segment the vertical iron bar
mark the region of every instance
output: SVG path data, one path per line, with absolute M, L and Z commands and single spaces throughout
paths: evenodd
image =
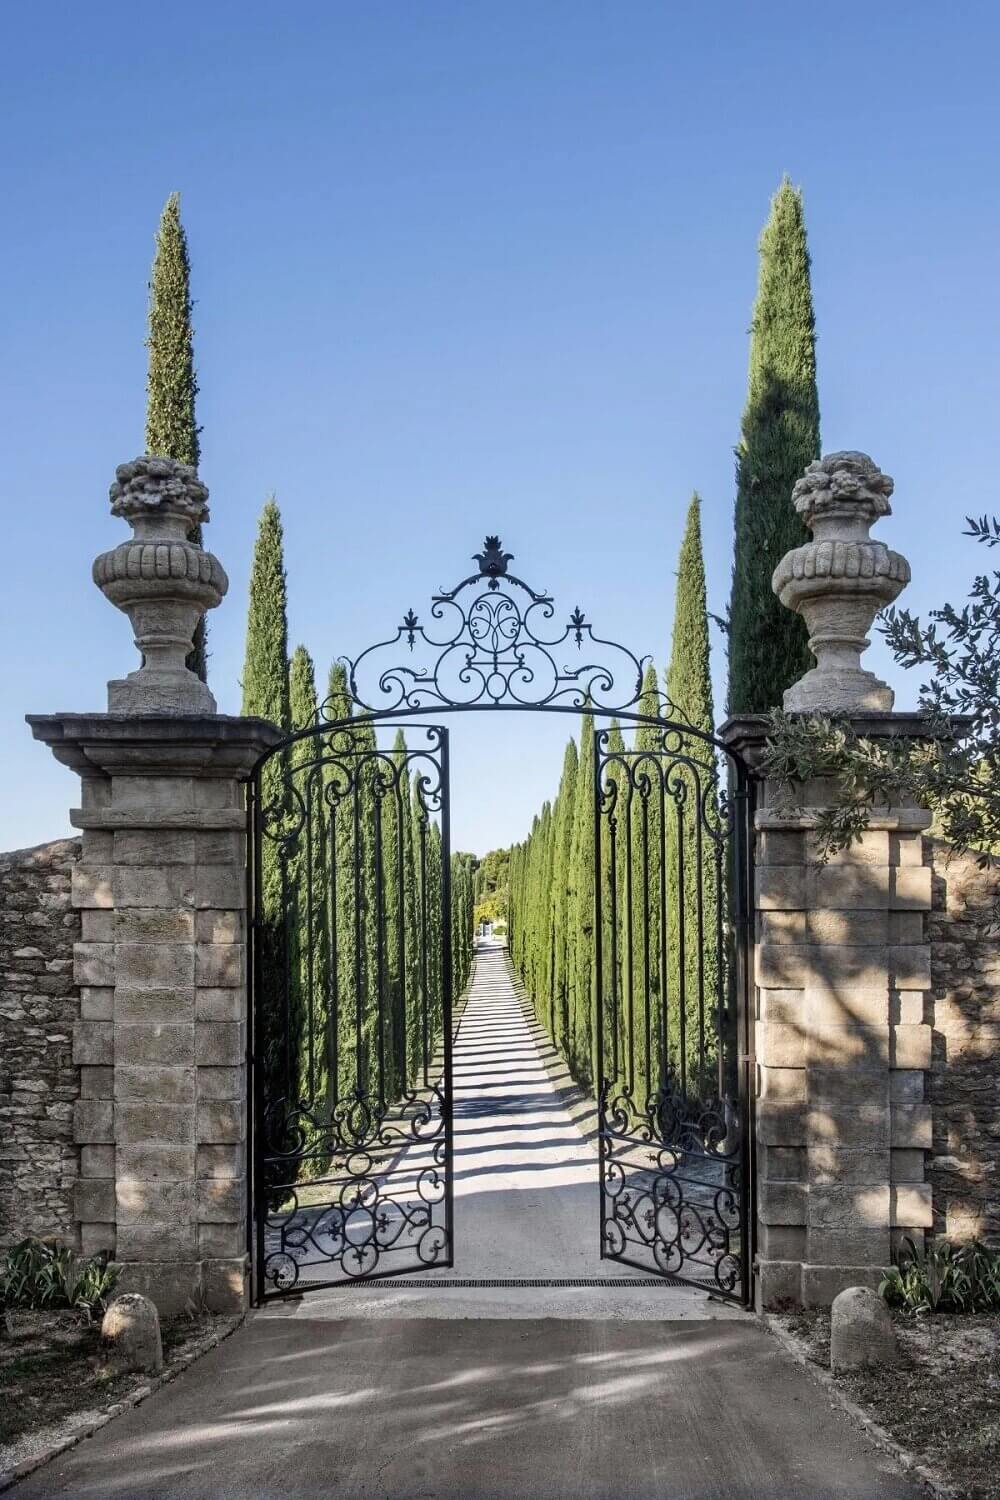
M 364 855 L 361 834 L 361 806 L 363 764 L 359 758 L 354 766 L 353 809 L 354 912 L 355 934 L 355 1041 L 356 1063 L 355 1095 L 359 1100 L 368 1092 L 365 1070 L 363 1027 L 363 951 L 365 934 L 362 907 L 363 892 L 362 881 Z
M 429 915 L 427 882 L 428 868 L 427 852 L 428 818 L 426 810 L 421 802 L 422 814 L 419 824 L 420 838 L 421 978 L 422 1075 L 425 1087 L 429 1086 L 429 1045 L 428 986 L 429 982 L 428 963 L 428 919 Z
M 453 1059 L 452 994 L 451 885 L 450 770 L 448 730 L 440 729 L 440 756 L 442 793 L 441 830 L 442 968 L 442 1022 L 444 1065 L 442 1085 L 442 1104 L 445 1144 L 445 1191 L 446 1205 L 447 1259 L 443 1264 L 450 1267 L 454 1265 L 454 1153 L 453 1130 Z
M 626 1034 L 623 1047 L 626 1078 L 626 1091 L 632 1099 L 634 1093 L 634 902 L 632 810 L 635 768 L 634 763 L 628 770 L 628 795 L 626 805 L 626 894 L 625 898 L 626 906 Z
M 315 1049 L 314 948 L 314 888 L 313 799 L 319 771 L 315 768 L 307 774 L 306 793 L 306 910 L 304 927 L 306 947 L 306 994 L 304 998 L 305 1015 L 303 1021 L 307 1031 L 309 1085 L 308 1104 L 314 1107 L 316 1100 Z M 302 967 L 300 954 L 299 962 L 300 980 Z
M 594 779 L 592 796 L 594 855 L 594 966 L 597 979 L 597 990 L 593 1013 L 595 1024 L 594 1052 L 595 1060 L 595 1078 L 598 1107 L 599 1187 L 599 1212 L 600 1258 L 606 1258 L 606 1204 L 605 1187 L 607 1162 L 606 1119 L 607 1097 L 607 1081 L 605 1077 L 603 1005 L 603 949 L 602 945 L 601 880 L 601 788 L 602 758 L 599 744 L 595 739 L 594 754 Z
M 377 754 L 372 763 L 373 797 L 375 812 L 375 837 L 374 846 L 375 868 L 375 931 L 376 965 L 376 1050 L 378 1073 L 378 1098 L 380 1111 L 383 1116 L 386 1108 L 386 1056 L 385 1041 L 386 1023 L 384 874 L 383 865 L 383 808 L 384 798 Z
M 340 993 L 339 974 L 337 846 L 336 803 L 330 806 L 328 825 L 328 919 L 330 938 L 328 949 L 329 974 L 328 979 L 328 1053 L 332 1084 L 331 1098 L 334 1106 L 339 1102 L 340 1093 L 339 1024 Z
M 695 784 L 697 793 L 695 812 L 695 840 L 696 924 L 698 963 L 697 981 L 698 985 L 698 1033 L 699 1041 L 698 1082 L 699 1098 L 704 1090 L 706 1081 L 705 975 L 704 970 L 704 893 L 703 888 L 704 876 L 703 853 L 702 801 L 699 776 L 695 772 Z
M 404 820 L 410 809 L 404 806 L 401 791 L 407 764 L 404 752 L 399 765 L 395 767 L 394 800 L 397 830 L 397 866 L 396 870 L 397 896 L 398 965 L 398 1001 L 394 1031 L 394 1050 L 397 1075 L 395 1085 L 398 1094 L 406 1092 L 408 1085 L 408 1056 L 407 1033 L 408 1004 L 406 927 L 407 919 L 405 893 L 405 852 L 406 826 Z
M 289 899 L 288 856 L 288 845 L 283 841 L 279 848 L 279 860 L 281 875 L 281 890 L 283 925 L 283 951 L 282 955 L 284 1000 L 285 1088 L 286 1109 L 293 1107 L 293 1083 L 291 1050 L 292 1032 L 292 978 L 291 974 L 292 926 L 291 903 Z
M 687 1071 L 686 1042 L 687 1038 L 686 1013 L 687 986 L 686 981 L 685 866 L 684 850 L 685 834 L 683 814 L 684 800 L 676 800 L 677 821 L 677 919 L 678 951 L 677 972 L 678 980 L 679 1064 L 682 1099 L 687 1097 Z
M 618 820 L 612 815 L 609 819 L 609 851 L 611 907 L 610 935 L 611 939 L 610 1004 L 610 1033 L 612 1045 L 612 1074 L 616 1080 L 619 1072 L 619 1042 L 618 1035 L 620 1000 L 619 987 L 620 983 L 619 964 L 618 923 L 619 919 L 618 904 L 617 848 Z
M 643 1011 L 644 1068 L 645 1098 L 639 1102 L 644 1109 L 650 1094 L 650 1065 L 651 1043 L 650 1016 L 650 914 L 651 906 L 649 886 L 649 793 L 641 793 L 642 824 L 641 836 L 642 854 L 643 938 L 643 991 L 641 999 Z M 648 780 L 648 769 L 645 773 Z
M 667 887 L 666 795 L 665 784 L 667 773 L 661 760 L 659 765 L 657 819 L 658 824 L 659 906 L 659 964 L 660 974 L 659 997 L 659 1069 L 655 1092 L 659 1093 L 666 1089 L 668 1081 L 668 996 Z

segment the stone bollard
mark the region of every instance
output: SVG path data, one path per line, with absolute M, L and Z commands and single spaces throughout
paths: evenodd
M 153 1302 L 139 1293 L 126 1293 L 114 1299 L 109 1306 L 102 1321 L 101 1335 L 106 1367 L 110 1373 L 120 1374 L 138 1372 L 157 1374 L 164 1368 L 158 1311 Z
M 899 1348 L 890 1313 L 883 1299 L 869 1287 L 851 1286 L 839 1293 L 832 1303 L 830 1364 L 832 1372 L 839 1373 L 874 1366 L 896 1366 L 899 1362 Z

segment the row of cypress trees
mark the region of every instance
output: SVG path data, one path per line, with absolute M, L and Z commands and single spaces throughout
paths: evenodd
M 811 665 L 804 622 L 780 606 L 769 586 L 773 570 L 786 551 L 807 541 L 806 530 L 790 503 L 793 485 L 820 450 L 814 314 L 802 193 L 785 178 L 777 189 L 759 245 L 759 277 L 752 318 L 747 397 L 737 449 L 732 586 L 725 628 L 728 651 L 727 709 L 731 715 L 761 713 L 780 705 L 784 691 Z M 582 819 L 592 817 L 593 725 L 584 718 L 579 747 L 569 743 L 555 802 L 545 803 L 527 839 L 510 852 L 511 945 L 513 957 L 543 1021 L 576 1077 L 585 1085 L 593 1082 L 593 843 L 583 836 Z M 654 797 L 649 804 L 644 836 L 652 863 L 646 896 L 635 914 L 640 947 L 662 957 L 643 969 L 653 1026 L 663 1019 L 668 996 L 683 994 L 678 1068 L 691 1074 L 698 1054 L 716 1043 L 709 999 L 722 983 L 724 878 L 719 846 L 706 841 L 699 880 L 681 879 L 681 850 L 689 873 L 695 851 L 683 850 L 695 821 L 671 832 L 657 823 L 672 812 Z M 697 499 L 690 506 L 680 557 L 672 645 L 665 685 L 672 712 L 710 733 L 714 730 L 706 595 Z M 635 881 L 636 843 L 630 826 L 624 860 L 617 858 L 618 884 Z M 656 730 L 642 725 L 630 739 L 633 763 L 655 741 Z M 654 712 L 655 674 L 644 681 L 641 709 Z M 613 755 L 625 746 L 620 729 L 612 724 L 605 752 Z M 635 1088 L 649 1082 L 638 1037 Z M 665 901 L 655 900 L 655 887 L 665 858 Z
M 398 730 L 391 750 L 379 747 L 372 721 L 353 717 L 345 667 L 338 661 L 330 670 L 323 706 L 323 720 L 346 720 L 339 730 L 300 739 L 264 764 L 260 790 L 267 836 L 261 844 L 262 987 L 255 1046 L 265 1074 L 265 1098 L 282 1102 L 282 1122 L 300 1104 L 306 1138 L 320 1137 L 333 1109 L 356 1093 L 386 1105 L 423 1083 L 440 1028 L 442 1003 L 441 832 L 410 774 L 405 736 Z M 273 496 L 263 508 L 252 562 L 241 712 L 268 718 L 290 734 L 316 725 L 319 701 L 313 660 L 303 644 L 288 652 L 287 589 L 280 511 Z M 451 934 L 454 994 L 461 995 L 470 974 L 475 860 L 466 853 L 451 856 Z M 312 1159 L 312 1176 L 326 1164 L 320 1151 Z
M 605 786 L 618 785 L 613 818 L 600 817 L 602 877 L 610 884 L 602 894 L 604 964 L 615 969 L 614 988 L 633 1002 L 620 1020 L 624 1070 L 637 1095 L 646 1092 L 660 1073 L 658 1038 L 672 995 L 675 1069 L 685 1079 L 714 1055 L 719 968 L 716 936 L 719 926 L 721 862 L 709 837 L 698 838 L 703 795 L 714 796 L 716 769 L 711 749 L 693 734 L 670 746 L 681 754 L 664 759 L 662 730 L 642 723 L 626 739 L 617 720 L 612 720 L 601 743 Z M 511 953 L 540 1020 L 582 1086 L 595 1086 L 594 1032 L 595 720 L 583 715 L 579 742 L 567 743 L 557 796 L 536 815 L 528 838 L 510 853 Z M 714 727 L 699 496 L 691 499 L 680 555 L 671 658 L 663 684 L 672 707 L 664 709 L 655 668 L 648 665 L 637 709 L 652 718 L 668 712 L 710 735 Z

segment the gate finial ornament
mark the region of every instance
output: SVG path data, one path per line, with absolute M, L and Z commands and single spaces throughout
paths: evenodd
M 499 587 L 499 578 L 506 575 L 509 562 L 514 559 L 514 554 L 502 551 L 502 544 L 499 536 L 486 536 L 483 551 L 473 555 L 473 559 L 478 563 L 480 575 L 490 578 L 489 589 L 496 591 Z
M 216 714 L 217 704 L 207 685 L 186 667 L 194 630 L 207 609 L 217 606 L 228 590 L 228 578 L 216 557 L 188 539 L 191 528 L 208 519 L 208 491 L 192 467 L 164 457 L 141 457 L 118 467 L 110 492 L 112 513 L 128 521 L 134 532 L 132 539 L 99 556 L 93 564 L 93 580 L 108 600 L 128 615 L 143 660 L 139 670 L 108 684 L 108 706 L 111 713 Z
M 785 606 L 803 616 L 809 630 L 809 645 L 817 664 L 783 693 L 784 710 L 829 713 L 890 712 L 895 698 L 889 685 L 860 666 L 861 654 L 871 644 L 867 634 L 877 613 L 897 598 L 911 578 L 908 560 L 869 536 L 870 525 L 889 513 L 893 482 L 864 452 L 844 451 L 826 455 L 810 464 L 792 491 L 792 503 L 811 532 L 814 540 L 786 554 L 774 571 L 771 588 Z

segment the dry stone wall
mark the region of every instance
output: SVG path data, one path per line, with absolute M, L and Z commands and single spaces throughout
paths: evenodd
M 80 1235 L 75 1221 L 74 1188 L 78 1173 L 79 1149 L 74 1142 L 73 1114 L 80 1091 L 80 1071 L 72 1056 L 74 1026 L 80 1019 L 80 1000 L 73 974 L 73 948 L 81 933 L 80 914 L 71 907 L 71 878 L 82 851 L 79 839 L 66 839 L 0 855 L 0 1185 L 0 1246 L 12 1243 L 25 1235 L 55 1236 L 78 1248 Z
M 931 939 L 933 1052 L 929 1082 L 933 1135 L 928 1175 L 933 1186 L 934 1231 L 959 1241 L 977 1237 L 1000 1243 L 1000 940 L 1000 873 L 977 868 L 974 858 L 951 855 L 944 845 L 932 843 L 934 886 L 928 933 Z

